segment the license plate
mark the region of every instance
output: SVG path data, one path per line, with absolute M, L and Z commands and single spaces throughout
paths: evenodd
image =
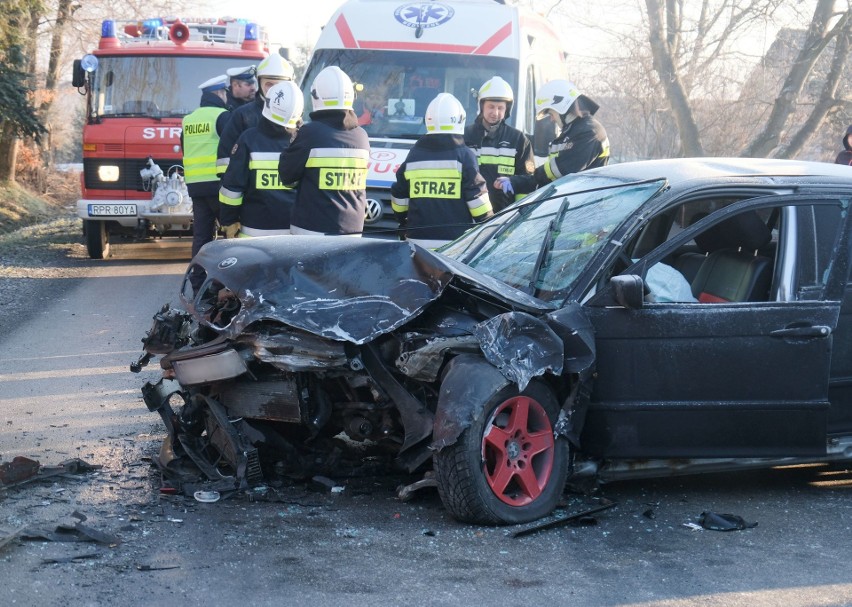
M 90 217 L 101 216 L 137 216 L 137 204 L 131 204 L 110 205 L 100 204 L 88 204 L 88 213 Z

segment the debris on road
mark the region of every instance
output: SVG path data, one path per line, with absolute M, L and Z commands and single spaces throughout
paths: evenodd
M 721 514 L 705 511 L 699 517 L 699 524 L 705 529 L 719 531 L 728 531 L 749 529 L 757 526 L 758 522 L 748 523 L 741 517 L 733 514 Z
M 537 523 L 523 527 L 514 531 L 509 534 L 510 537 L 515 538 L 522 537 L 540 531 L 574 524 L 581 521 L 585 524 L 589 524 L 589 518 L 594 525 L 597 520 L 590 516 L 618 505 L 613 501 L 601 497 L 601 505 L 590 509 L 569 515 L 546 519 Z
M 92 465 L 78 458 L 69 459 L 62 462 L 57 466 L 41 466 L 40 462 L 21 456 L 16 456 L 12 461 L 0 464 L 0 487 L 5 488 L 19 486 L 26 483 L 61 476 L 84 474 L 103 468 L 99 465 Z

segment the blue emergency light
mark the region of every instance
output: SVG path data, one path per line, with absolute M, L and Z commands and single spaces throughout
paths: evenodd
M 245 27 L 245 40 L 249 41 L 249 40 L 253 41 L 259 39 L 258 24 L 256 23 L 247 23 Z
M 142 36 L 147 37 L 158 37 L 160 29 L 164 23 L 161 18 L 153 18 L 151 19 L 147 19 L 142 22 Z
M 116 38 L 115 20 L 104 20 L 102 23 L 101 38 Z

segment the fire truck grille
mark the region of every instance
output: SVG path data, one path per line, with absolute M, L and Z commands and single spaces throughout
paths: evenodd
M 127 159 L 119 158 L 110 159 L 98 158 L 96 159 L 84 159 L 83 164 L 84 183 L 87 189 L 96 190 L 108 190 L 145 191 L 140 172 L 146 166 L 147 158 L 131 158 Z M 98 174 L 98 168 L 105 165 L 119 166 L 119 181 L 106 182 L 101 180 Z M 165 174 L 174 164 L 179 164 L 178 160 L 160 160 L 154 159 Z

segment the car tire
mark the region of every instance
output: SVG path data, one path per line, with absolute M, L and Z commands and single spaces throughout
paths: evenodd
M 84 220 L 84 229 L 87 251 L 91 259 L 104 259 L 109 257 L 109 235 L 105 221 L 95 220 Z
M 566 482 L 568 467 L 568 445 L 564 438 L 556 438 L 552 429 L 560 410 L 552 391 L 540 382 L 533 381 L 520 393 L 514 383 L 492 395 L 481 412 L 454 443 L 436 452 L 432 457 L 440 498 L 453 517 L 463 522 L 482 524 L 518 524 L 538 519 L 552 512 L 560 500 Z

